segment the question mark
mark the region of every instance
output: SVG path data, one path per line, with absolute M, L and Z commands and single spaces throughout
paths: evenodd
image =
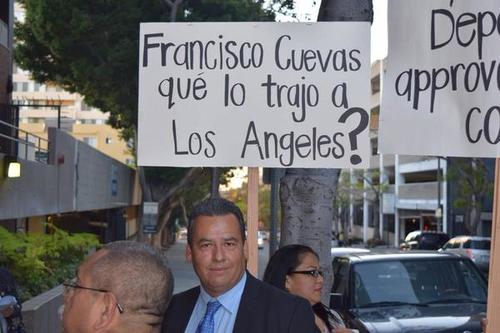
M 349 132 L 349 139 L 352 151 L 357 150 L 357 135 L 362 132 L 367 128 L 369 121 L 369 114 L 363 108 L 355 107 L 349 109 L 343 113 L 340 117 L 338 121 L 341 123 L 345 123 L 350 116 L 356 113 L 360 115 L 359 125 L 355 128 Z M 351 156 L 350 160 L 353 165 L 357 165 L 362 161 L 360 156 L 356 154 Z

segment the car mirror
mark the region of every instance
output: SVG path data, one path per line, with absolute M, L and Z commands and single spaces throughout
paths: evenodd
M 343 294 L 341 293 L 330 293 L 330 308 L 331 308 L 335 310 L 340 310 L 344 308 L 343 299 Z

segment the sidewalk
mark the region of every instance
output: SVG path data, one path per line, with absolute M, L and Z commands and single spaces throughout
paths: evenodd
M 188 263 L 185 258 L 185 248 L 187 244 L 187 240 L 179 240 L 169 248 L 166 253 L 174 278 L 174 294 L 184 291 L 198 285 L 199 281 L 192 267 L 191 263 Z

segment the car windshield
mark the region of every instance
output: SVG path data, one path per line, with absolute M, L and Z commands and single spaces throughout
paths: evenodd
M 473 302 L 485 303 L 487 299 L 487 289 L 485 281 L 473 267 L 470 261 L 457 259 L 451 260 L 420 260 L 400 260 L 359 263 L 354 266 L 353 307 L 387 306 L 401 304 L 424 305 L 436 303 L 459 303 L 468 301 Z
M 431 249 L 436 249 L 448 241 L 449 238 L 445 234 L 433 233 L 425 233 L 427 234 L 422 234 L 420 248 Z

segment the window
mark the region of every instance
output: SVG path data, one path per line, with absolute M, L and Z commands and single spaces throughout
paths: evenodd
M 23 88 L 21 88 L 23 92 L 27 92 L 29 88 L 29 83 L 27 82 L 23 82 L 21 83 L 22 87 Z
M 339 293 L 344 293 L 347 291 L 348 285 L 347 285 L 349 273 L 349 267 L 348 260 L 344 258 L 334 258 L 333 271 L 335 277 L 333 284 L 332 291 Z
M 110 137 L 106 137 L 105 140 L 106 145 L 107 144 L 111 144 L 112 142 L 112 138 Z
M 473 249 L 486 250 L 490 250 L 491 246 L 491 241 L 489 240 L 473 240 L 472 243 L 472 247 Z
M 36 92 L 40 91 L 41 85 L 40 83 L 36 82 L 35 81 L 34 87 L 34 91 Z
M 417 303 L 425 304 L 434 302 L 453 303 L 458 303 L 468 300 L 481 303 L 486 302 L 487 290 L 486 284 L 470 261 L 453 259 L 439 260 L 421 259 L 417 260 L 395 260 L 355 264 L 354 275 L 354 301 L 356 307 L 366 307 L 375 306 L 377 302 L 394 302 Z
M 13 85 L 13 91 L 15 92 L 19 91 L 19 87 L 17 82 L 14 82 Z

